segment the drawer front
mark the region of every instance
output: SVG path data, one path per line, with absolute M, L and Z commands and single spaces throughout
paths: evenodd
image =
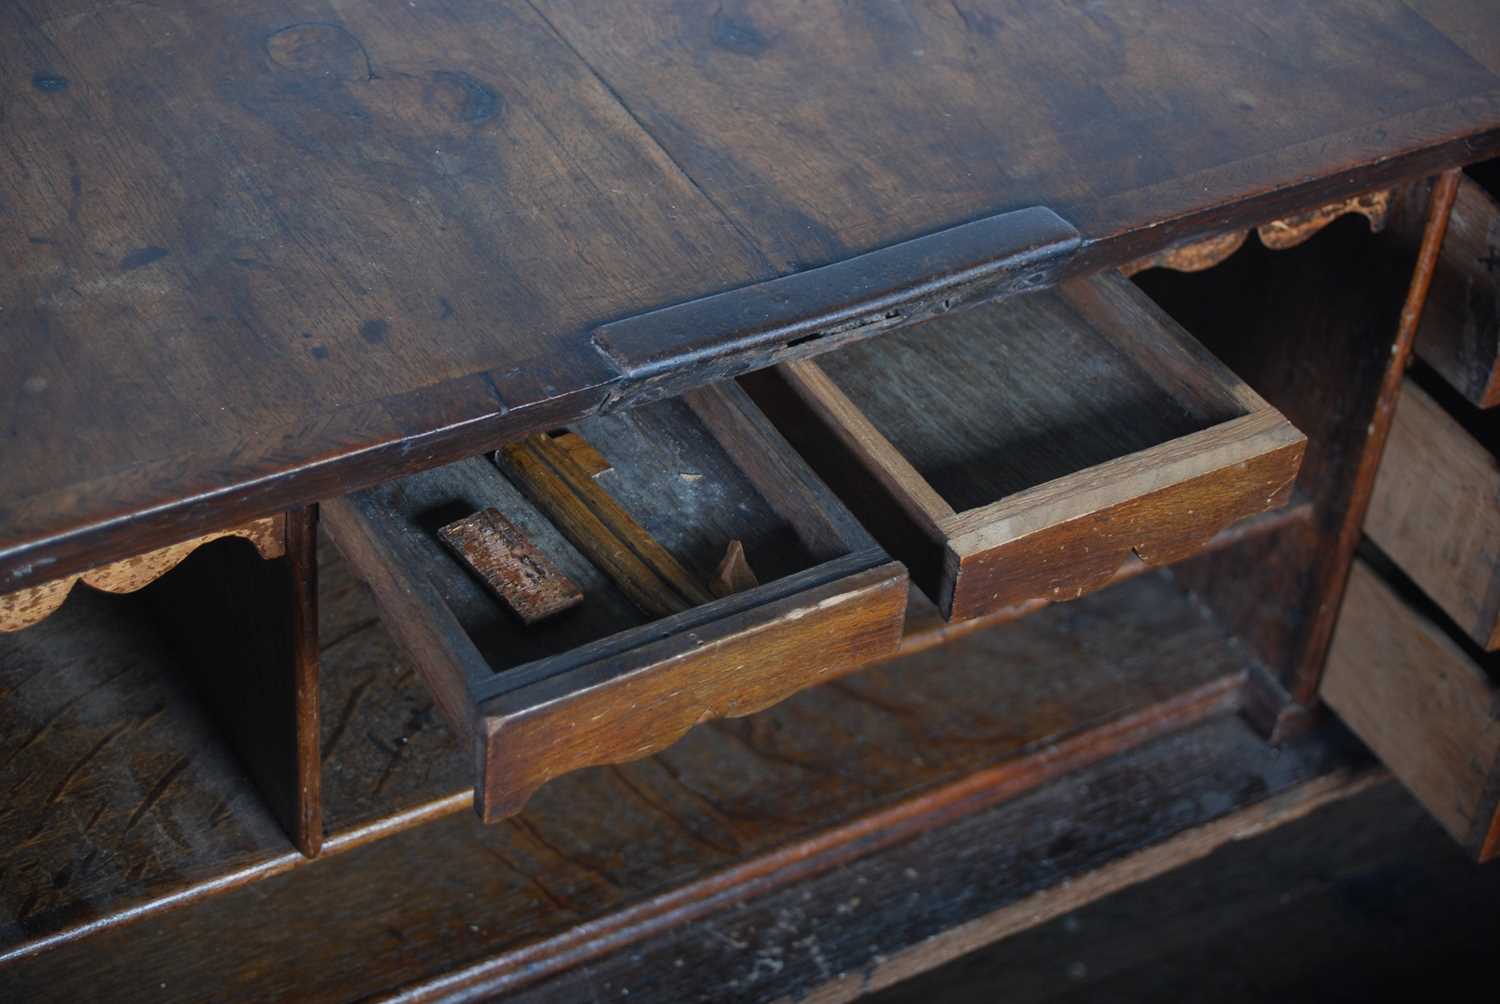
M 1500 404 L 1500 272 L 1494 265 L 1500 258 L 1500 202 L 1474 180 L 1464 176 L 1461 181 L 1421 320 L 1415 347 L 1417 354 L 1472 403 L 1486 409 Z M 1410 238 L 1414 247 L 1419 237 L 1414 214 Z
M 346 497 L 324 507 L 329 533 L 371 586 L 383 611 L 452 724 L 476 744 L 476 809 L 487 822 L 513 814 L 546 780 L 582 767 L 631 760 L 662 749 L 700 721 L 758 711 L 804 688 L 894 653 L 899 643 L 907 592 L 906 570 L 885 554 L 791 449 L 739 388 L 730 384 L 584 421 L 550 443 L 528 441 L 536 452 L 524 456 L 511 446 L 498 459 L 474 458 Z M 492 508 L 509 524 L 510 559 L 545 564 L 549 589 L 562 578 L 583 597 L 552 610 L 502 604 L 486 589 L 493 563 L 466 569 L 440 539 L 440 528 Z M 665 569 L 670 582 L 651 583 L 652 569 Z
M 771 417 L 951 620 L 964 620 L 1039 600 L 1072 599 L 1108 583 L 1133 556 L 1151 564 L 1165 564 L 1195 553 L 1229 524 L 1288 502 L 1305 447 L 1304 437 L 1130 284 L 1117 275 L 1103 275 L 958 314 L 743 380 Z
M 1365 523 L 1365 532 L 1475 643 L 1490 651 L 1500 648 L 1500 461 L 1418 386 L 1408 381 L 1401 394 Z
M 1324 700 L 1468 851 L 1483 861 L 1500 851 L 1500 689 L 1495 684 L 1495 657 L 1477 659 L 1448 637 L 1436 621 L 1414 607 L 1364 561 L 1355 562 L 1320 689 Z

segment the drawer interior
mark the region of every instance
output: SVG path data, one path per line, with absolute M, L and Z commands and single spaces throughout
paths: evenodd
M 476 457 L 385 485 L 373 491 L 419 571 L 426 576 L 491 670 L 517 685 L 556 667 L 543 666 L 517 677 L 517 668 L 566 654 L 581 646 L 659 621 L 638 608 L 604 571 L 582 553 L 489 457 Z M 707 582 L 731 541 L 740 541 L 751 567 L 763 588 L 850 552 L 851 547 L 813 498 L 790 491 L 791 483 L 769 485 L 756 472 L 775 478 L 772 466 L 738 463 L 707 422 L 682 398 L 644 404 L 625 412 L 590 417 L 564 429 L 582 436 L 611 466 L 593 479 L 696 579 Z M 531 625 L 523 625 L 439 541 L 437 529 L 487 507 L 495 507 L 580 588 L 585 600 L 573 609 Z M 742 441 L 736 448 L 744 455 L 755 449 Z M 843 531 L 857 533 L 846 521 Z
M 854 345 L 819 358 L 822 369 L 955 512 L 973 509 L 1066 475 L 1205 429 L 1245 413 L 1237 402 L 1224 396 L 1192 401 L 1176 397 L 1110 336 L 1114 333 L 1088 323 L 1062 293 L 1046 292 L 1017 297 L 991 309 L 976 310 Z
M 951 620 L 967 620 L 1037 601 L 1075 598 L 1107 583 L 1134 555 L 1149 564 L 1170 563 L 1195 552 L 1232 523 L 1279 506 L 1289 499 L 1306 440 L 1295 428 L 1128 282 L 1115 275 L 1101 275 L 931 320 L 891 334 L 742 379 L 766 412 Z

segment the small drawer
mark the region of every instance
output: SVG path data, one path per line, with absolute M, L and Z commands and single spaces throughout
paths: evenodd
M 690 575 L 707 581 L 732 540 L 740 542 L 758 584 L 660 616 L 647 615 L 501 472 L 499 458 L 473 458 L 348 496 L 324 506 L 324 521 L 333 539 L 372 588 L 392 630 L 406 647 L 453 725 L 476 743 L 476 809 L 487 822 L 514 814 L 546 780 L 583 767 L 632 760 L 660 750 L 706 719 L 745 715 L 895 651 L 903 623 L 907 578 L 797 456 L 738 387 L 727 383 L 618 413 L 594 416 L 568 427 L 592 447 L 594 482 Z M 436 531 L 455 520 L 492 506 L 583 593 L 581 604 L 525 627 L 445 548 Z
M 1478 183 L 1465 175 L 1460 184 L 1420 322 L 1415 345 L 1416 353 L 1474 405 L 1487 409 L 1500 404 L 1500 267 L 1500 202 Z M 1411 214 L 1406 231 L 1413 248 L 1419 242 L 1421 221 L 1417 214 Z
M 1494 654 L 1478 655 L 1451 638 L 1419 597 L 1405 597 L 1363 559 L 1352 570 L 1321 685 L 1321 697 L 1470 853 L 1484 861 L 1500 851 L 1500 689 L 1496 677 L 1500 662 Z
M 1402 390 L 1364 525 L 1365 532 L 1395 564 L 1477 644 L 1490 652 L 1500 648 L 1500 462 L 1491 450 L 1410 379 Z M 1472 413 L 1481 430 L 1500 440 L 1500 413 Z
M 1300 465 L 1306 439 L 1126 280 L 1106 274 L 934 320 L 818 357 L 742 378 L 770 417 L 938 605 L 946 619 L 963 620 L 1036 599 L 1072 599 L 1107 583 L 1132 552 L 1153 565 L 1190 556 L 1229 523 L 1286 503 Z

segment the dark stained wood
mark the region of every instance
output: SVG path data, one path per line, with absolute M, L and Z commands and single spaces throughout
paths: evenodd
M 661 749 L 701 721 L 746 715 L 896 651 L 905 611 L 907 578 L 840 509 L 733 383 L 580 423 L 575 431 L 613 466 L 593 477 L 548 444 L 513 444 L 497 457 L 513 485 L 478 458 L 327 504 L 331 533 L 370 585 L 455 728 L 473 744 L 479 758 L 476 809 L 487 822 L 513 815 L 547 779 L 587 766 L 633 760 Z M 492 506 L 501 510 L 582 589 L 586 600 L 570 615 L 520 629 L 497 618 L 493 604 L 436 549 L 426 526 L 445 522 L 447 512 Z M 693 605 L 672 588 L 689 577 L 704 583 L 731 541 L 739 541 L 764 585 L 717 599 L 696 585 L 706 602 Z M 794 472 L 767 499 L 756 488 L 776 467 Z M 830 532 L 843 535 L 835 555 L 825 555 Z
M 1313 503 L 1313 519 L 1282 534 L 1258 536 L 1245 544 L 1185 563 L 1177 573 L 1258 656 L 1299 706 L 1312 703 L 1345 577 L 1379 458 L 1385 425 L 1377 415 L 1381 401 L 1393 402 L 1408 356 L 1396 342 L 1410 313 L 1414 259 L 1397 222 L 1381 234 L 1370 234 L 1363 221 L 1345 217 L 1296 249 L 1274 252 L 1250 245 L 1217 268 L 1190 275 L 1155 269 L 1138 275 L 1135 282 L 1308 436 L 1308 447 L 1296 492 Z M 1425 215 L 1426 199 L 1414 199 L 1392 210 Z
M 52 617 L 24 631 L 0 637 L 0 685 L 5 713 L 0 716 L 0 784 L 8 795 L 0 820 L 0 914 L 0 952 L 110 914 L 120 906 L 157 897 L 277 855 L 298 857 L 193 690 L 191 668 L 206 673 L 233 671 L 231 653 L 201 667 L 184 667 L 151 617 L 149 600 L 140 594 L 119 597 L 79 589 Z M 252 562 L 262 561 L 247 544 L 219 542 L 202 551 L 243 548 Z
M 324 837 L 320 791 L 318 630 L 316 560 L 317 508 L 304 506 L 287 514 L 285 558 L 267 562 L 247 547 L 221 547 L 196 551 L 177 571 L 148 587 L 147 595 L 199 696 L 295 846 L 309 857 L 317 855 Z
M 506 998 L 529 1004 L 577 1000 L 592 987 L 607 988 L 613 998 L 661 1002 L 718 999 L 757 1002 L 801 1000 L 826 1004 L 851 1001 L 1123 889 L 1199 860 L 1235 841 L 1252 838 L 1368 788 L 1384 776 L 1335 729 L 1287 747 L 1277 756 L 1235 720 L 1220 719 L 1152 744 L 1017 799 L 809 881 L 656 938 Z M 489 982 L 473 979 L 474 989 L 506 990 L 522 981 L 502 978 Z M 435 983 L 405 987 L 405 1000 L 429 999 Z M 992 985 L 984 999 L 1007 992 Z M 1059 979 L 1067 966 L 1053 960 Z
M 603 18 L 577 4 L 325 5 L 299 0 L 269 10 L 226 3 L 88 8 L 13 2 L 0 15 L 7 83 L 0 321 L 14 360 L 0 395 L 8 421 L 0 518 L 0 580 L 9 591 L 462 456 L 583 415 L 607 401 L 627 376 L 590 342 L 599 326 L 1025 207 L 1048 207 L 1078 228 L 1085 242 L 1068 267 L 1081 273 L 1139 258 L 1181 240 L 1263 222 L 1496 152 L 1500 145 L 1500 95 L 1485 4 L 1334 3 L 1292 13 L 1273 3 L 1174 7 L 1170 37 L 1150 4 L 1012 11 L 982 1 L 894 12 L 877 5 L 624 7 Z M 716 328 L 675 353 L 670 343 L 629 350 L 622 360 L 677 371 L 675 387 L 714 376 L 713 357 L 749 332 Z
M 1500 677 L 1500 659 L 1491 653 L 1480 661 L 1452 641 L 1427 613 L 1408 603 L 1370 565 L 1360 561 L 1354 567 L 1319 694 L 1368 745 L 1468 852 L 1483 861 L 1500 852 Z
M 1500 459 L 1410 379 L 1403 388 L 1364 526 L 1366 534 L 1477 644 L 1487 650 L 1500 649 Z M 1500 434 L 1500 420 L 1487 423 Z
M 660 397 L 682 388 L 685 374 L 675 371 L 686 358 L 724 378 L 924 320 L 969 304 L 1047 286 L 1081 242 L 1076 229 L 1045 207 L 1032 207 L 964 224 L 895 245 L 769 281 L 603 325 L 593 331 L 593 343 L 617 364 L 624 375 L 624 390 L 616 392 L 616 404 L 646 397 Z M 702 376 L 688 377 L 688 387 L 702 382 Z M 735 332 L 728 342 L 715 333 Z
M 702 854 L 713 867 L 727 859 L 673 822 L 676 818 L 712 836 L 720 824 L 699 799 L 734 808 L 732 845 L 745 855 L 761 854 L 792 838 L 945 786 L 968 797 L 1010 773 L 984 775 L 984 768 L 1042 752 L 1058 772 L 1057 750 L 1092 758 L 1237 701 L 1242 663 L 1215 626 L 1201 617 L 1159 572 L 998 630 L 975 633 L 941 650 L 871 668 L 837 686 L 815 688 L 752 718 L 708 725 L 654 761 L 619 768 L 659 802 L 641 802 L 612 769 L 579 772 L 545 787 L 517 823 L 503 824 L 510 860 L 534 862 L 539 880 L 571 897 L 597 902 L 611 886 L 588 879 L 587 867 L 610 854 L 587 849 L 602 827 L 635 851 L 617 858 L 610 903 L 692 875 Z M 98 694 L 72 703 L 53 729 L 102 700 L 133 701 L 156 718 L 114 740 L 143 752 L 89 760 L 75 782 L 85 791 L 121 798 L 80 845 L 71 814 L 52 811 L 38 841 L 7 836 L 7 875 L 27 877 L 4 886 L 11 911 L 35 895 L 43 908 L 0 947 L 0 959 L 95 937 L 116 924 L 140 923 L 169 909 L 200 910 L 216 892 L 269 878 L 307 861 L 290 847 L 210 728 L 191 691 L 169 668 L 173 653 L 160 646 L 140 650 L 140 669 L 116 676 L 128 646 L 119 642 L 92 663 L 113 680 Z M 419 847 L 432 821 L 468 809 L 473 772 L 471 750 L 443 725 L 432 697 L 378 618 L 369 593 L 325 539 L 319 551 L 319 606 L 322 628 L 324 857 L 343 855 L 420 824 Z M 18 672 L 42 665 L 89 666 L 69 653 L 97 651 L 71 610 L 139 604 L 139 597 L 80 596 L 38 628 L 2 639 L 6 647 L 29 637 L 44 645 Z M 157 809 L 204 838 L 176 844 L 145 815 L 125 836 L 150 840 L 143 849 L 121 841 L 105 823 L 132 814 L 131 792 L 147 791 L 181 750 L 201 736 L 206 744 L 158 801 Z M 98 862 L 150 860 L 154 868 L 72 872 L 92 883 L 81 905 L 51 884 L 58 868 L 18 867 L 42 852 L 77 862 L 96 850 Z M 21 779 L 46 764 L 56 777 L 72 767 L 68 745 L 35 743 L 0 767 Z M 537 887 L 522 881 L 508 899 L 528 920 L 514 932 L 562 931 L 577 918 L 538 913 Z M 571 864 L 530 841 L 523 825 L 548 835 L 580 863 Z M 19 694 L 72 682 L 67 673 L 32 673 Z M 5 825 L 30 834 L 39 818 L 18 804 Z M 107 715 L 77 742 L 81 754 L 119 717 Z M 677 771 L 694 789 L 679 789 L 663 771 Z M 220 821 L 207 829 L 197 812 Z
M 573 836 L 537 818 L 526 833 L 509 827 L 485 830 L 461 816 L 220 898 L 134 930 L 105 932 L 92 943 L 49 953 L 7 973 L 16 992 L 37 1000 L 63 999 L 107 979 L 123 999 L 189 1000 L 208 980 L 218 1001 L 296 997 L 312 1002 L 376 994 L 417 1001 L 468 991 L 515 993 L 531 983 L 540 999 L 587 999 L 587 985 L 622 1000 L 616 976 L 637 951 L 652 964 L 629 981 L 630 996 L 654 1000 L 715 999 L 776 1000 L 851 972 L 850 989 L 915 970 L 903 951 L 935 934 L 957 938 L 994 916 L 994 934 L 1025 925 L 1021 903 L 1038 919 L 1200 856 L 1240 834 L 1251 834 L 1362 787 L 1365 758 L 1334 738 L 1272 751 L 1231 715 L 1218 717 L 1114 759 L 1095 760 L 1071 779 L 1013 777 L 990 799 L 943 807 L 913 805 L 916 818 L 893 834 L 869 829 L 864 844 L 834 850 L 807 839 L 804 856 L 763 857 L 761 869 L 740 868 L 686 897 L 662 895 L 634 909 L 622 906 L 552 942 L 526 939 L 526 928 L 619 899 L 672 867 L 668 859 L 607 853 L 636 832 L 626 819 L 647 811 L 620 781 L 610 781 L 629 806 L 590 827 L 613 838 L 587 853 Z M 669 779 L 636 772 L 629 780 L 665 808 L 688 807 L 684 823 L 715 837 L 724 832 Z M 677 762 L 683 785 L 702 786 L 705 771 Z M 946 938 L 930 945 L 929 965 L 953 949 Z M 553 997 L 541 979 L 571 970 Z M 681 931 L 675 938 L 642 941 L 670 926 Z M 828 970 L 819 970 L 814 947 L 827 951 Z M 384 884 L 364 879 L 375 870 L 391 878 Z M 180 949 L 183 944 L 206 946 L 196 957 Z M 881 903 L 882 888 L 900 899 Z
M 547 557 L 526 539 L 519 529 L 494 508 L 488 508 L 442 527 L 438 532 L 440 538 L 522 622 L 529 625 L 560 613 L 582 602 L 583 595 L 576 585 L 558 570 Z
M 1197 551 L 1228 524 L 1286 502 L 1304 447 L 1303 436 L 1123 279 L 1099 276 L 920 326 L 905 332 L 745 379 L 776 422 L 893 554 L 901 558 L 948 618 L 960 621 L 1035 601 L 1076 597 L 1109 582 L 1132 555 L 1150 564 L 1167 564 Z
M 1495 264 L 1500 258 L 1500 202 L 1475 181 L 1462 177 L 1432 282 L 1432 289 L 1419 324 L 1416 353 L 1473 404 L 1487 408 L 1500 405 L 1500 267 Z M 1415 245 L 1421 234 L 1412 226 L 1404 236 Z

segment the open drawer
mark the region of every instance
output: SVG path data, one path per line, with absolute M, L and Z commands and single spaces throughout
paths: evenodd
M 952 620 L 968 619 L 1038 598 L 1071 599 L 1105 584 L 1132 553 L 1155 565 L 1191 555 L 1226 525 L 1288 501 L 1306 439 L 1125 279 L 1110 273 L 937 319 L 821 356 L 741 378 L 770 417 Z
M 477 758 L 476 809 L 487 822 L 513 814 L 548 779 L 582 767 L 637 759 L 667 746 L 700 721 L 762 710 L 801 689 L 892 653 L 899 642 L 908 579 L 802 462 L 737 386 L 728 384 L 578 422 L 569 429 L 589 447 L 588 475 L 689 576 L 707 582 L 732 541 L 739 541 L 755 583 L 675 612 L 649 615 L 612 576 L 587 556 L 538 507 L 534 484 L 500 469 L 504 456 L 478 457 L 388 483 L 325 505 L 324 522 L 339 547 L 371 586 L 393 632 L 404 643 L 454 727 L 474 740 Z M 582 594 L 581 604 L 526 626 L 512 614 L 444 547 L 437 530 L 487 507 L 499 510 Z
M 1481 861 L 1500 853 L 1500 669 L 1500 655 L 1479 652 L 1448 633 L 1440 614 L 1413 590 L 1393 586 L 1365 559 L 1353 565 L 1321 685 L 1321 697 L 1376 754 L 1465 849 Z

